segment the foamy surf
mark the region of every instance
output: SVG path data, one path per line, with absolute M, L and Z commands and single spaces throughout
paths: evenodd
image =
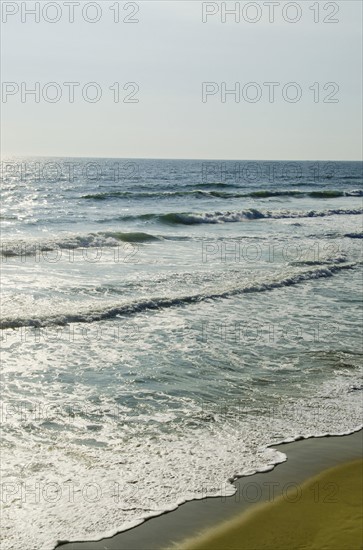
M 343 270 L 350 270 L 358 267 L 359 263 L 342 263 L 338 258 L 337 265 L 332 265 L 313 270 L 305 270 L 280 280 L 264 281 L 242 287 L 228 289 L 222 292 L 213 292 L 206 294 L 197 294 L 185 296 L 167 297 L 157 297 L 147 300 L 143 300 L 120 304 L 100 310 L 87 311 L 80 313 L 64 313 L 35 318 L 14 318 L 2 319 L 0 323 L 0 329 L 17 328 L 26 326 L 35 327 L 42 327 L 50 325 L 56 325 L 63 326 L 70 323 L 91 323 L 123 316 L 128 316 L 148 311 L 177 307 L 210 300 L 225 299 L 244 294 L 264 292 L 300 284 L 316 279 L 331 277 Z
M 278 220 L 281 219 L 322 217 L 340 215 L 358 215 L 363 213 L 363 209 L 331 209 L 324 211 L 317 211 L 311 210 L 306 212 L 285 210 L 281 211 L 264 211 L 252 208 L 243 211 L 235 212 L 193 213 L 172 213 L 158 216 L 157 219 L 163 223 L 172 224 L 182 224 L 186 225 L 201 224 L 214 224 L 225 223 L 242 222 L 247 220 L 272 219 Z
M 324 210 L 308 210 L 304 211 L 298 210 L 262 210 L 254 208 L 249 208 L 244 210 L 234 211 L 194 212 L 172 212 L 156 214 L 152 213 L 136 215 L 129 215 L 117 216 L 112 220 L 120 222 L 148 222 L 159 223 L 169 225 L 187 225 L 210 224 L 237 223 L 253 220 L 278 220 L 308 218 L 318 218 L 336 216 L 342 215 L 347 216 L 359 215 L 363 213 L 363 208 L 358 208 L 350 209 L 340 208 Z M 102 222 L 109 222 L 110 218 L 106 218 L 97 221 Z
M 86 178 L 81 176 L 90 159 L 78 159 L 81 174 L 74 181 L 41 179 L 34 169 L 36 158 L 23 175 L 26 181 L 16 182 L 14 174 L 3 179 L 2 328 L 2 481 L 8 484 L 2 502 L 3 548 L 52 549 L 58 540 L 96 540 L 131 527 L 189 500 L 234 493 L 233 479 L 269 469 L 285 458 L 268 445 L 297 438 L 350 432 L 361 425 L 361 319 L 359 298 L 361 289 L 361 164 L 355 163 L 322 164 L 316 174 L 316 163 L 301 163 L 301 172 L 287 171 L 284 163 L 274 163 L 272 174 L 267 163 L 255 163 L 262 181 L 227 161 L 222 171 L 208 171 L 202 161 L 139 161 L 139 179 Z M 107 160 L 98 159 L 102 174 L 109 174 Z

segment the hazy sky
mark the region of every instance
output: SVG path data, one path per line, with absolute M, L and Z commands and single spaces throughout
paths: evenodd
M 40 23 L 24 9 L 34 9 L 35 2 L 2 2 L 2 154 L 35 155 L 156 158 L 358 160 L 362 152 L 362 5 L 360 1 L 329 2 L 304 0 L 286 8 L 287 2 L 276 2 L 273 22 L 268 22 L 273 8 L 257 1 L 246 10 L 246 2 L 206 2 L 177 0 L 125 2 L 105 1 L 96 2 L 41 2 Z M 223 8 L 231 9 L 236 4 L 240 11 L 240 22 L 231 14 L 223 21 Z M 38 81 L 40 89 L 39 104 L 32 95 L 20 96 L 28 89 L 35 88 Z M 223 97 L 223 83 L 228 90 L 240 86 L 240 102 L 231 93 Z M 140 88 L 133 98 L 139 102 L 123 103 L 126 96 L 137 89 L 135 84 L 122 88 L 132 81 Z M 98 102 L 91 102 L 98 90 L 93 86 L 83 87 L 94 81 L 103 95 Z M 74 89 L 74 103 L 69 103 L 70 87 L 65 82 L 80 83 Z M 209 82 L 208 91 L 215 92 L 202 99 L 203 82 Z M 120 102 L 114 102 L 115 82 L 119 82 Z M 215 13 L 202 22 L 203 9 Z M 69 23 L 72 3 L 74 11 L 74 23 Z M 118 3 L 120 23 L 114 22 Z M 125 17 L 140 21 L 135 23 L 124 22 Z M 285 21 L 284 16 L 290 19 L 299 18 L 295 23 Z M 275 92 L 274 101 L 269 102 L 269 93 Z M 300 101 L 292 102 L 298 93 L 302 93 Z M 60 93 L 59 102 L 49 102 Z M 256 94 L 262 94 L 258 101 L 252 102 Z M 324 24 L 324 18 L 338 22 Z M 273 89 L 266 82 L 278 83 Z M 88 92 L 88 101 L 81 95 Z M 56 82 L 58 87 L 45 85 Z

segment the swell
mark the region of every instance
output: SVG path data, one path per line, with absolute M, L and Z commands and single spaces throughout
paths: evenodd
M 361 264 L 355 263 L 346 263 L 346 264 L 326 266 L 318 269 L 303 271 L 283 279 L 263 282 L 246 286 L 229 289 L 222 292 L 189 295 L 173 297 L 156 297 L 152 299 L 135 301 L 97 310 L 92 310 L 82 313 L 53 315 L 35 318 L 19 318 L 5 319 L 0 322 L 0 329 L 17 328 L 26 326 L 33 327 L 43 327 L 51 325 L 63 326 L 72 323 L 88 323 L 106 320 L 114 318 L 118 316 L 127 316 L 140 313 L 147 311 L 158 310 L 166 308 L 178 307 L 203 302 L 207 300 L 224 299 L 243 294 L 264 292 L 305 283 L 312 280 L 331 277 L 343 270 L 348 270 L 356 267 Z
M 331 190 L 326 189 L 322 190 L 305 192 L 290 190 L 263 190 L 246 193 L 215 190 L 210 190 L 195 189 L 195 185 L 193 190 L 185 190 L 187 186 L 183 186 L 184 190 L 174 191 L 142 191 L 138 192 L 124 191 L 111 191 L 84 195 L 80 197 L 81 199 L 96 200 L 102 201 L 112 199 L 165 198 L 184 197 L 229 199 L 234 198 L 248 198 L 261 199 L 279 197 L 293 197 L 300 198 L 307 197 L 325 199 L 347 197 L 356 197 L 363 196 L 363 191 L 358 189 L 349 191 Z M 204 184 L 205 187 L 211 187 L 215 188 L 222 187 L 239 187 L 226 184 Z
M 32 256 L 44 252 L 62 250 L 72 250 L 88 248 L 116 247 L 121 243 L 139 244 L 170 240 L 189 240 L 188 236 L 157 235 L 142 232 L 105 231 L 81 235 L 69 235 L 61 239 L 34 241 L 27 241 L 21 240 L 2 242 L 0 256 L 7 258 Z M 122 216 L 115 219 L 125 222 L 151 221 L 169 225 L 188 225 L 229 223 L 263 219 L 278 219 L 321 217 L 336 215 L 357 215 L 363 213 L 363 209 L 336 209 L 324 211 L 310 211 L 306 212 L 296 211 L 262 211 L 255 209 L 249 209 L 238 212 L 187 213 L 147 214 L 132 216 Z M 362 233 L 346 233 L 345 237 L 356 238 L 362 238 Z M 107 220 L 99 220 L 99 223 L 111 221 Z
M 252 208 L 240 211 L 212 212 L 197 213 L 181 212 L 162 214 L 146 214 L 138 216 L 129 216 L 117 218 L 117 219 L 127 221 L 154 221 L 170 225 L 179 225 L 212 224 L 238 222 L 242 222 L 247 220 L 268 219 L 308 218 L 313 217 L 322 217 L 336 215 L 357 215 L 363 213 L 363 208 L 357 209 L 334 209 L 323 211 L 317 211 L 313 210 L 305 212 L 301 211 L 263 211 Z

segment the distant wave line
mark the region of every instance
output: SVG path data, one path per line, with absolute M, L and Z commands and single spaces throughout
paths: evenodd
M 166 198 L 181 197 L 212 198 L 228 199 L 237 198 L 250 198 L 261 199 L 279 197 L 291 197 L 300 198 L 307 197 L 325 199 L 347 197 L 358 197 L 363 196 L 363 191 L 358 189 L 350 191 L 330 190 L 325 189 L 307 192 L 291 190 L 266 190 L 254 191 L 247 193 L 240 193 L 225 191 L 221 191 L 194 189 L 192 190 L 164 191 L 139 191 L 134 192 L 130 191 L 110 191 L 99 193 L 94 193 L 80 196 L 81 199 L 96 200 L 120 199 L 147 198 Z M 229 186 L 223 184 L 222 187 Z

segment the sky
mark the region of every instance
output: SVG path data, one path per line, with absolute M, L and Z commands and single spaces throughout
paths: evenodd
M 303 0 L 299 2 L 275 2 L 273 14 L 271 3 L 251 2 L 208 2 L 176 0 L 126 2 L 108 1 L 48 2 L 43 0 L 39 5 L 39 23 L 29 11 L 35 8 L 36 2 L 1 2 L 2 11 L 1 68 L 2 91 L 1 102 L 1 151 L 3 156 L 18 155 L 72 157 L 228 159 L 274 160 L 360 160 L 362 153 L 362 2 L 348 0 L 333 2 Z M 34 88 L 39 95 L 25 93 Z M 238 12 L 226 14 L 235 6 Z

